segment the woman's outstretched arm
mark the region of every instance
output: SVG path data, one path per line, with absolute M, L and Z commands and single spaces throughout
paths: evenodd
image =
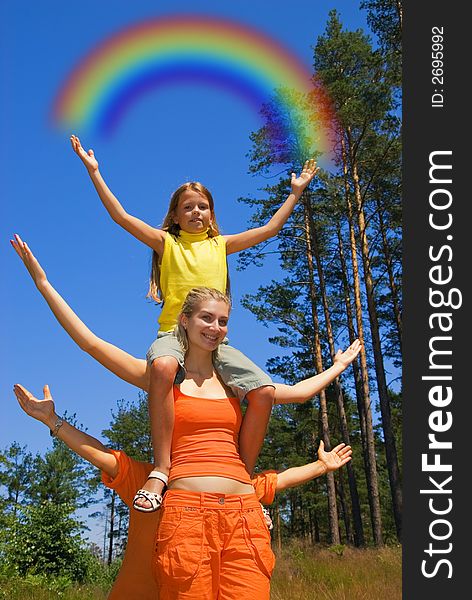
M 13 247 L 29 272 L 37 288 L 48 304 L 57 320 L 79 347 L 120 378 L 146 391 L 148 387 L 148 374 L 146 361 L 135 357 L 98 337 L 85 325 L 55 289 L 48 280 L 45 272 L 25 242 L 15 233 L 15 239 L 10 241 Z
M 326 387 L 348 367 L 352 363 L 359 353 L 361 348 L 361 342 L 357 338 L 344 352 L 339 349 L 335 356 L 333 365 L 326 370 L 310 378 L 306 379 L 291 386 L 283 384 L 275 384 L 275 404 L 298 403 L 304 402 L 317 394 Z

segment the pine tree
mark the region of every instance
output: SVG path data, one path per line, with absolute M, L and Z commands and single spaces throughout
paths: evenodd
M 338 161 L 348 168 L 349 186 L 352 191 L 352 202 L 349 208 L 351 218 L 355 218 L 355 225 L 358 231 L 359 251 L 362 261 L 364 285 L 366 294 L 378 393 L 379 397 L 392 500 L 398 537 L 401 538 L 401 507 L 402 501 L 400 476 L 395 442 L 392 429 L 390 405 L 384 363 L 369 244 L 369 232 L 363 193 L 362 164 L 366 158 L 365 145 L 371 131 L 375 131 L 387 117 L 393 108 L 393 97 L 390 83 L 384 75 L 385 70 L 382 56 L 372 50 L 368 40 L 361 31 L 353 32 L 343 31 L 336 12 L 332 10 L 325 34 L 319 38 L 315 48 L 315 67 L 319 76 L 330 92 L 337 109 L 340 142 L 338 150 Z

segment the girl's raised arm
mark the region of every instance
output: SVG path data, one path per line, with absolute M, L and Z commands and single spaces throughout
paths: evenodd
M 49 388 L 46 384 L 43 389 L 44 398 L 41 400 L 34 397 L 32 393 L 19 384 L 14 384 L 14 392 L 21 407 L 26 414 L 43 423 L 74 452 L 104 472 L 113 479 L 118 475 L 118 463 L 116 457 L 98 440 L 59 418 L 55 410 L 54 403 Z
M 100 173 L 98 162 L 91 149 L 87 152 L 84 150 L 78 137 L 73 134 L 70 139 L 73 149 L 84 164 L 95 188 L 104 206 L 113 220 L 131 234 L 139 240 L 152 248 L 160 255 L 162 255 L 164 246 L 164 241 L 166 233 L 162 230 L 151 226 L 139 219 L 127 213 L 121 204 L 108 187 Z
M 340 350 L 335 354 L 333 365 L 324 371 L 314 376 L 301 381 L 293 385 L 279 384 L 275 384 L 275 404 L 283 404 L 295 402 L 302 403 L 316 395 L 333 381 L 352 363 L 359 353 L 361 349 L 361 342 L 357 338 L 344 352 Z
M 280 231 L 292 212 L 296 203 L 299 199 L 302 193 L 318 171 L 315 161 L 312 159 L 305 162 L 303 169 L 299 177 L 293 172 L 291 176 L 291 187 L 292 191 L 283 204 L 268 222 L 263 226 L 256 228 L 250 229 L 242 233 L 224 236 L 226 240 L 226 248 L 227 254 L 236 253 L 256 245 L 276 235 Z
M 146 391 L 149 383 L 146 361 L 135 357 L 96 336 L 79 318 L 65 301 L 49 282 L 45 272 L 27 245 L 19 236 L 15 234 L 15 239 L 10 241 L 13 247 L 23 262 L 31 276 L 36 286 L 48 304 L 57 320 L 80 348 L 89 354 L 109 370 L 122 379 Z

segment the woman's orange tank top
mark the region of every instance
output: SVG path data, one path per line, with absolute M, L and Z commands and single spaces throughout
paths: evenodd
M 238 438 L 242 420 L 240 401 L 236 398 L 211 399 L 191 397 L 182 393 L 178 387 L 174 385 L 174 399 L 175 417 L 172 444 L 171 466 L 169 481 L 184 477 L 201 476 L 220 476 L 251 484 L 251 479 L 239 454 Z

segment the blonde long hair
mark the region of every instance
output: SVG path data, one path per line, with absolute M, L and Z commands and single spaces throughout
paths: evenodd
M 202 287 L 195 287 L 188 292 L 181 309 L 174 332 L 185 353 L 188 349 L 188 340 L 187 333 L 181 321 L 182 316 L 189 318 L 193 315 L 203 302 L 210 300 L 220 301 L 226 303 L 230 312 L 231 308 L 231 301 L 229 296 L 214 288 Z
M 208 200 L 211 213 L 210 225 L 208 231 L 208 237 L 212 238 L 219 235 L 219 228 L 216 219 L 214 209 L 214 201 L 210 192 L 204 185 L 199 182 L 187 182 L 177 188 L 172 195 L 170 201 L 167 213 L 163 222 L 162 229 L 171 235 L 178 237 L 180 230 L 180 225 L 174 222 L 175 211 L 181 196 L 185 191 L 190 190 L 198 193 Z M 146 297 L 152 298 L 155 302 L 160 303 L 164 301 L 160 287 L 160 269 L 159 256 L 155 250 L 153 250 L 149 287 L 148 293 Z M 227 290 L 229 290 L 229 278 L 227 284 Z

